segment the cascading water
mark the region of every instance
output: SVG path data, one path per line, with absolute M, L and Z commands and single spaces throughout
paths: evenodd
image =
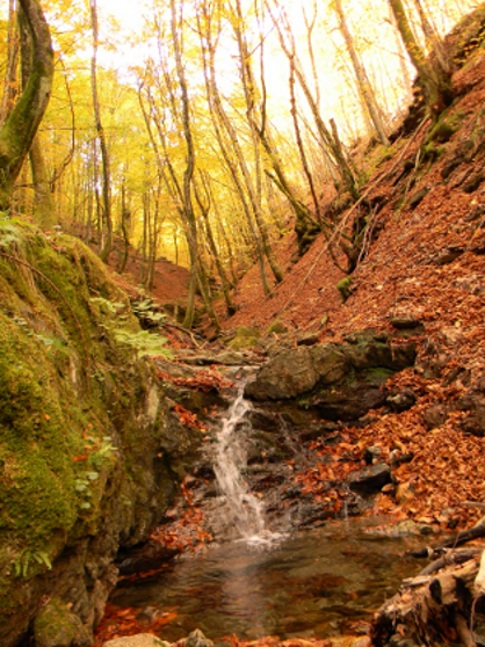
M 251 492 L 243 476 L 244 471 L 247 465 L 247 455 L 245 446 L 250 428 L 250 423 L 247 415 L 251 409 L 250 403 L 244 399 L 244 384 L 240 384 L 236 398 L 231 406 L 222 423 L 216 437 L 214 461 L 214 469 L 220 494 L 217 510 L 217 514 L 226 533 L 233 538 L 240 538 L 250 543 L 264 543 L 271 539 L 273 535 L 266 530 L 264 519 L 264 507 L 262 501 Z

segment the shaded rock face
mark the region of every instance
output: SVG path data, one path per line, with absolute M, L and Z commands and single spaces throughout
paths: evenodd
M 246 396 L 257 401 L 296 400 L 299 407 L 313 410 L 326 420 L 352 421 L 360 418 L 369 410 L 383 405 L 387 398 L 382 385 L 391 374 L 414 364 L 416 356 L 415 345 L 410 343 L 394 347 L 390 338 L 386 335 L 366 331 L 348 337 L 345 343 L 339 344 L 332 343 L 310 347 L 300 347 L 285 350 L 268 361 L 246 386 Z
M 13 647 L 31 639 L 41 647 L 80 647 L 91 642 L 92 630 L 102 616 L 106 599 L 116 583 L 117 569 L 113 563 L 120 547 L 142 542 L 170 506 L 196 451 L 197 437 L 181 424 L 152 363 L 140 357 L 138 350 L 119 339 L 140 343 L 144 340 L 127 298 L 116 286 L 99 260 L 79 241 L 60 235 L 53 247 L 45 236 L 26 225 L 0 222 L 0 238 L 3 226 L 16 241 L 11 253 L 23 263 L 22 273 L 11 259 L 0 259 L 0 290 L 3 296 L 0 311 L 0 526 L 3 534 L 0 549 L 0 646 Z M 45 600 L 57 601 L 45 607 Z

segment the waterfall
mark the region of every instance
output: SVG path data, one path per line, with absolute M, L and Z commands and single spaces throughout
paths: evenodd
M 267 542 L 273 536 L 265 529 L 264 516 L 264 507 L 262 501 L 250 491 L 248 485 L 244 479 L 243 473 L 247 465 L 247 458 L 245 443 L 251 426 L 247 415 L 251 409 L 250 403 L 244 399 L 244 383 L 239 388 L 237 396 L 223 420 L 217 433 L 216 438 L 214 461 L 214 469 L 220 494 L 220 499 L 218 503 L 217 514 L 221 523 L 229 534 L 235 535 L 239 538 L 251 543 Z

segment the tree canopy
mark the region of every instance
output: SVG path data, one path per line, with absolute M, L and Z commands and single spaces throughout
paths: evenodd
M 302 3 L 285 0 L 154 0 L 137 6 L 138 31 L 128 31 L 121 15 L 113 16 L 106 1 L 70 3 L 57 0 L 49 4 L 47 16 L 54 37 L 55 55 L 39 1 L 21 0 L 18 14 L 13 1 L 4 28 L 3 52 L 6 61 L 2 103 L 0 149 L 2 207 L 33 216 L 44 228 L 57 224 L 98 245 L 102 259 L 109 259 L 114 237 L 125 242 L 118 268 L 122 268 L 130 249 L 137 248 L 144 260 L 140 282 L 150 286 L 154 260 L 162 254 L 190 268 L 192 275 L 191 301 L 197 289 L 210 312 L 214 286 L 223 293 L 228 311 L 233 308 L 229 290 L 250 264 L 259 263 L 261 280 L 268 295 L 284 275 L 273 251 L 282 235 L 294 228 L 302 254 L 320 231 L 330 238 L 339 221 L 338 210 L 324 211 L 323 198 L 339 197 L 343 205 L 359 201 L 364 174 L 349 153 L 359 142 L 377 138 L 385 149 L 411 95 L 413 78 L 418 73 L 430 114 L 435 115 L 449 103 L 451 65 L 440 42 L 444 34 L 469 7 L 471 2 L 397 2 L 390 0 L 354 4 L 346 0 Z M 359 255 L 359 227 L 340 240 L 351 272 Z M 31 46 L 20 48 L 21 58 L 30 58 L 30 71 L 20 81 L 18 28 L 24 14 Z M 186 325 L 194 321 L 189 302 Z M 23 163 L 30 150 L 30 169 Z

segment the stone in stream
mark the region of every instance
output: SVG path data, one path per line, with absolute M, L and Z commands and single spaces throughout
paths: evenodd
M 245 392 L 246 396 L 260 402 L 294 400 L 296 405 L 307 410 L 312 410 L 325 420 L 355 421 L 372 409 L 385 405 L 387 395 L 382 385 L 392 374 L 414 364 L 416 356 L 415 344 L 409 343 L 394 346 L 390 337 L 386 334 L 364 331 L 346 337 L 345 343 L 331 343 L 285 349 L 268 361 L 247 384 Z
M 169 647 L 170 643 L 162 640 L 151 634 L 137 634 L 135 635 L 116 638 L 104 643 L 102 647 Z
M 391 483 L 391 469 L 386 463 L 379 463 L 364 469 L 351 476 L 349 480 L 349 486 L 351 490 L 360 494 L 374 494 L 380 491 L 387 484 Z

